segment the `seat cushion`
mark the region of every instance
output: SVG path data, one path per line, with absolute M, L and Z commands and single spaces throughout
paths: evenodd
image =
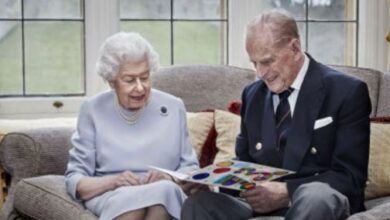
M 347 220 L 388 220 L 390 215 L 390 203 L 387 203 L 380 205 L 370 209 L 364 212 L 357 213 L 349 217 Z
M 18 213 L 19 213 L 23 216 L 28 216 L 29 218 L 47 220 L 51 219 L 62 220 L 76 219 L 89 220 L 97 220 L 97 217 L 87 210 L 79 203 L 73 200 L 66 191 L 64 176 L 52 175 L 48 175 L 44 176 L 23 179 L 16 185 L 14 197 L 14 207 Z

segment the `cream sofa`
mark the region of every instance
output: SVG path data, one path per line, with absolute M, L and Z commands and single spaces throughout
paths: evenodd
M 68 151 L 71 147 L 70 137 L 74 130 L 74 122 L 70 118 L 70 123 L 58 122 L 32 129 L 14 131 L 5 135 L 0 143 L 0 165 L 4 168 L 8 194 L 0 213 L 0 219 L 54 219 L 58 220 L 73 219 L 98 219 L 92 213 L 87 210 L 79 203 L 72 200 L 66 192 L 63 174 L 68 160 Z M 255 80 L 255 73 L 251 70 L 228 66 L 210 65 L 183 65 L 164 68 L 152 76 L 154 87 L 183 98 L 188 112 L 197 112 L 207 109 L 226 109 L 231 101 L 240 99 L 241 91 L 245 85 Z M 371 116 L 390 116 L 390 76 L 374 70 L 350 67 L 335 66 L 337 69 L 362 79 L 367 82 L 373 107 Z M 350 219 L 390 219 L 390 197 L 380 196 L 381 197 L 366 202 L 368 210 L 350 217 Z M 234 146 L 233 140 L 230 145 Z

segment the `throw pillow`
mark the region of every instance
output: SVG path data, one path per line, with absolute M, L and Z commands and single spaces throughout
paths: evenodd
M 231 102 L 228 107 L 229 112 L 233 113 L 237 115 L 240 115 L 241 101 L 237 100 L 235 100 Z
M 216 144 L 217 133 L 214 124 L 209 133 L 205 143 L 203 147 L 202 148 L 201 155 L 199 161 L 200 167 L 202 168 L 213 163 L 215 157 L 218 151 Z
M 388 195 L 390 195 L 390 173 L 388 169 L 390 166 L 390 125 L 390 117 L 383 117 L 379 118 L 372 118 L 371 121 L 370 148 L 370 152 L 368 172 L 368 183 L 365 191 L 365 195 L 366 199 L 370 199 Z
M 196 153 L 198 159 L 200 159 L 202 149 L 206 141 L 214 122 L 213 116 L 214 112 L 197 112 L 199 113 L 188 112 L 187 115 L 187 124 L 189 132 L 190 141 Z
M 217 133 L 217 137 L 216 144 L 218 151 L 214 160 L 214 164 L 215 163 L 226 160 L 227 159 L 231 159 L 235 157 L 235 146 L 236 138 L 239 132 L 240 128 L 240 116 L 234 114 L 226 111 L 220 110 L 215 110 L 215 128 Z

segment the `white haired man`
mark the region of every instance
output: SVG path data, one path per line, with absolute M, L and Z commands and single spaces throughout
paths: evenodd
M 371 109 L 367 85 L 359 80 L 345 75 L 317 62 L 309 55 L 302 52 L 296 21 L 286 11 L 272 10 L 257 17 L 248 25 L 246 36 L 246 49 L 250 59 L 254 66 L 259 80 L 247 86 L 243 91 L 241 111 L 241 130 L 236 141 L 236 153 L 239 160 L 263 164 L 297 171 L 294 175 L 275 181 L 264 182 L 255 188 L 240 193 L 240 199 L 222 193 L 200 192 L 188 198 L 182 209 L 182 219 L 247 219 L 254 216 L 278 215 L 290 219 L 308 220 L 315 219 L 328 220 L 345 219 L 352 213 L 363 211 L 364 191 L 367 175 L 369 140 L 369 116 Z

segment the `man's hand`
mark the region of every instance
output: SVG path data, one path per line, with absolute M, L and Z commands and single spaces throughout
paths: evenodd
M 241 193 L 240 196 L 246 200 L 250 205 L 253 209 L 255 211 L 259 213 L 265 213 L 273 211 L 282 208 L 287 207 L 289 202 L 288 192 L 287 190 L 286 183 L 276 182 L 265 182 L 255 188 Z
M 209 187 L 207 185 L 201 184 L 185 181 L 178 181 L 177 183 L 187 195 L 191 195 L 197 192 L 202 191 L 210 191 Z

